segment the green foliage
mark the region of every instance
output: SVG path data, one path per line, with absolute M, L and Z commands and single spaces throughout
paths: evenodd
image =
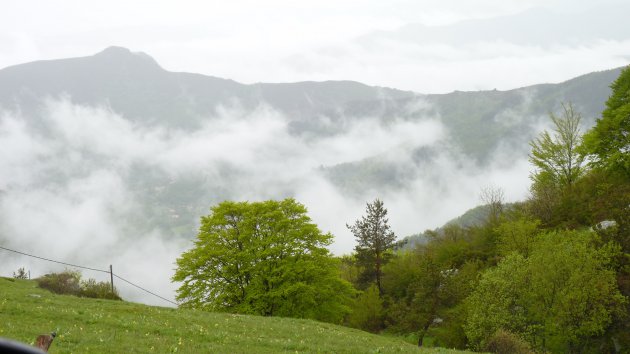
M 81 281 L 81 290 L 79 296 L 83 297 L 94 298 L 107 299 L 118 300 L 122 300 L 117 291 L 115 287 L 113 294 L 111 288 L 111 283 L 105 282 L 98 282 L 94 279 L 90 278 L 87 280 Z
M 177 297 L 184 307 L 269 316 L 279 316 L 309 318 L 339 323 L 349 311 L 349 306 L 354 291 L 349 283 L 340 278 L 338 264 L 326 248 L 331 242 L 332 235 L 322 233 L 306 214 L 306 208 L 291 198 L 282 201 L 248 202 L 223 202 L 211 209 L 211 214 L 202 218 L 200 230 L 194 248 L 184 253 L 177 261 L 178 267 L 172 280 L 182 282 Z
M 64 272 L 58 273 L 49 273 L 35 280 L 40 288 L 46 289 L 54 293 L 83 297 L 118 300 L 121 300 L 117 290 L 115 288 L 112 294 L 111 284 L 107 282 L 98 282 L 94 279 L 90 278 L 87 280 L 81 280 L 81 273 L 77 271 L 65 270 Z
M 530 187 L 531 196 L 527 202 L 528 211 L 530 215 L 539 220 L 544 224 L 542 225 L 550 226 L 559 219 L 556 214 L 562 195 L 562 191 L 556 184 L 553 177 L 549 172 L 541 171 L 536 174 L 535 180 Z
M 443 264 L 448 268 L 456 268 L 465 263 L 467 259 L 471 258 L 476 251 L 476 245 L 473 244 L 473 233 L 469 230 L 477 230 L 477 228 L 466 229 L 454 224 L 449 224 L 436 231 L 426 231 L 425 233 L 429 235 L 431 241 L 426 247 L 437 263 Z
M 488 339 L 499 329 L 506 329 L 512 332 L 524 332 L 526 325 L 525 308 L 516 302 L 524 288 L 526 259 L 518 254 L 511 254 L 502 261 L 498 267 L 489 269 L 485 271 L 476 288 L 467 301 L 468 312 L 467 319 L 464 329 L 468 338 L 475 348 L 480 349 L 484 348 Z
M 66 270 L 66 271 L 59 273 L 50 273 L 36 279 L 39 287 L 46 289 L 54 293 L 74 295 L 78 296 L 81 290 L 80 281 L 81 283 L 81 274 L 77 271 Z
M 388 321 L 393 330 L 403 333 L 418 332 L 418 344 L 421 345 L 424 337 L 438 315 L 438 310 L 442 300 L 442 286 L 444 276 L 440 268 L 431 255 L 426 254 L 421 248 L 413 252 L 409 252 L 402 254 L 387 265 L 387 274 L 384 279 L 385 292 L 389 296 L 391 304 L 388 313 Z
M 606 108 L 602 113 L 602 117 L 598 119 L 595 126 L 585 135 L 584 140 L 583 150 L 593 158 L 592 164 L 597 167 L 613 170 L 623 171 L 627 176 L 630 175 L 630 67 L 625 67 L 615 82 L 611 85 L 612 93 L 606 103 Z
M 380 331 L 383 327 L 383 301 L 380 296 L 378 288 L 375 284 L 373 284 L 360 294 L 356 300 L 352 308 L 352 311 L 348 318 L 348 324 L 353 327 L 376 333 Z
M 382 286 L 383 266 L 389 261 L 396 239 L 388 224 L 387 214 L 387 210 L 381 200 L 377 199 L 372 203 L 367 203 L 366 210 L 367 216 L 362 216 L 361 220 L 356 220 L 353 226 L 346 225 L 354 235 L 357 241 L 357 245 L 355 247 L 357 263 L 363 270 L 360 279 L 360 284 L 364 287 L 374 282 L 382 295 Z
M 475 347 L 483 348 L 489 339 L 497 330 L 502 329 L 524 336 L 536 349 L 556 351 L 567 350 L 573 351 L 583 347 L 585 338 L 602 334 L 611 323 L 614 317 L 622 312 L 626 300 L 619 292 L 611 262 L 619 250 L 610 244 L 596 249 L 597 240 L 592 232 L 572 232 L 566 231 L 541 235 L 540 240 L 527 258 L 517 253 L 510 254 L 496 267 L 484 271 L 478 286 L 468 300 L 468 317 L 465 327 L 466 334 Z
M 491 353 L 502 354 L 528 354 L 533 353 L 528 343 L 516 335 L 502 329 L 501 328 L 488 339 L 484 350 Z
M 39 334 L 56 330 L 57 334 L 49 353 L 177 353 L 188 354 L 211 353 L 412 353 L 459 353 L 453 350 L 435 349 L 419 351 L 415 345 L 409 344 L 398 338 L 379 336 L 358 330 L 312 320 L 211 313 L 205 311 L 148 306 L 129 302 L 82 298 L 54 294 L 36 287 L 35 283 L 31 281 L 0 278 L 0 337 L 31 343 Z
M 507 221 L 499 225 L 496 230 L 499 235 L 498 246 L 499 254 L 506 255 L 512 252 L 517 252 L 526 257 L 530 254 L 536 242 L 540 223 L 538 220 L 528 220 L 524 218 L 520 218 L 512 221 Z
M 416 338 L 420 344 L 438 345 L 509 353 L 539 351 L 586 353 L 626 351 L 630 348 L 630 305 L 626 298 L 630 295 L 630 182 L 627 168 L 629 115 L 627 110 L 630 94 L 630 68 L 627 68 L 613 86 L 613 94 L 602 117 L 581 146 L 580 115 L 571 104 L 563 105 L 560 115 L 550 114 L 555 128 L 531 142 L 530 160 L 537 170 L 532 174 L 531 199 L 504 208 L 500 190 L 487 189 L 481 192 L 486 204 L 441 228 L 407 239 L 412 241 L 383 267 L 382 292 L 386 331 Z M 585 152 L 590 154 L 593 169 L 584 168 Z M 563 98 L 557 97 L 547 103 L 551 106 Z M 353 267 L 347 266 L 344 271 L 350 275 Z M 596 232 L 583 231 L 590 228 Z
M 530 162 L 536 167 L 536 171 L 530 175 L 533 183 L 530 188 L 532 196 L 528 204 L 531 215 L 541 220 L 543 225 L 548 227 L 556 223 L 565 221 L 561 218 L 567 214 L 563 212 L 567 204 L 562 204 L 571 193 L 574 186 L 584 174 L 586 170 L 583 165 L 585 157 L 580 151 L 582 140 L 580 129 L 581 115 L 575 111 L 572 104 L 562 104 L 563 112 L 561 118 L 551 113 L 551 118 L 554 124 L 553 136 L 546 131 L 530 143 L 532 150 L 529 157 Z
M 444 252 L 444 247 L 449 248 L 450 241 L 438 244 L 434 241 L 425 246 L 420 246 L 414 250 L 400 253 L 387 265 L 383 283 L 388 305 L 387 312 L 388 330 L 398 333 L 416 333 L 418 345 L 425 345 L 425 338 L 431 337 L 433 343 L 441 346 L 465 348 L 467 341 L 461 328 L 465 318 L 461 303 L 471 293 L 479 268 L 478 262 L 468 261 L 455 267 L 446 254 L 452 255 L 449 251 Z
M 361 273 L 361 269 L 357 263 L 355 253 L 350 255 L 344 255 L 338 258 L 341 278 L 348 282 L 352 284 L 358 284 Z
M 539 171 L 531 176 L 535 184 L 551 185 L 562 187 L 571 186 L 584 172 L 582 165 L 584 158 L 578 151 L 578 147 L 581 142 L 581 136 L 580 127 L 581 115 L 575 111 L 573 105 L 569 103 L 568 105 L 562 104 L 563 113 L 560 117 L 552 113 L 549 115 L 554 125 L 552 137 L 546 130 L 537 138 L 530 143 L 532 149 L 529 160 Z

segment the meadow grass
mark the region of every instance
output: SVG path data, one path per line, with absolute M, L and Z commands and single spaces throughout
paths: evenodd
M 56 331 L 57 335 L 50 349 L 49 353 L 461 353 L 457 351 L 438 348 L 420 349 L 399 338 L 380 336 L 341 326 L 309 320 L 214 313 L 197 310 L 166 308 L 112 300 L 80 298 L 72 296 L 53 294 L 37 287 L 34 281 L 0 278 L 0 337 L 31 343 L 40 334 Z

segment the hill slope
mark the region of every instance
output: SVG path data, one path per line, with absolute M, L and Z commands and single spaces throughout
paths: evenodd
M 283 352 L 388 353 L 459 353 L 455 351 L 440 349 L 419 349 L 398 339 L 379 336 L 349 328 L 307 320 L 236 315 L 147 306 L 134 303 L 56 295 L 40 289 L 31 281 L 0 278 L 0 336 L 29 343 L 39 334 L 57 330 L 58 334 L 49 353 L 174 353 L 279 353 Z

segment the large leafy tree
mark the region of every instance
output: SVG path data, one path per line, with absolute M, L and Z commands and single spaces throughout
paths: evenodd
M 596 124 L 585 136 L 584 146 L 585 152 L 591 155 L 594 165 L 608 169 L 621 171 L 630 176 L 630 67 L 626 67 L 621 73 L 617 80 L 611 85 L 612 93 L 606 103 L 606 108 L 602 113 L 602 117 L 598 119 Z
M 531 187 L 532 197 L 529 204 L 533 215 L 542 221 L 544 225 L 551 225 L 557 217 L 558 207 L 566 193 L 570 191 L 585 171 L 584 164 L 584 155 L 579 152 L 582 139 L 580 128 L 581 117 L 571 104 L 562 104 L 562 114 L 559 116 L 552 113 L 550 117 L 554 125 L 552 133 L 545 131 L 530 143 L 532 149 L 528 159 L 537 169 L 530 176 L 533 182 Z
M 353 294 L 351 285 L 340 278 L 337 262 L 326 248 L 332 241 L 332 235 L 322 233 L 306 214 L 306 208 L 291 198 L 282 201 L 246 202 L 224 202 L 212 208 L 210 215 L 202 217 L 200 230 L 194 247 L 178 258 L 174 281 L 183 282 L 176 295 L 182 306 L 213 310 L 269 316 L 281 316 L 317 319 L 332 322 L 340 322 L 348 312 Z
M 388 225 L 387 210 L 381 200 L 377 199 L 371 203 L 367 203 L 366 210 L 367 215 L 355 221 L 354 225 L 347 225 L 356 238 L 357 244 L 355 247 L 357 262 L 362 269 L 360 280 L 364 285 L 376 284 L 380 294 L 383 292 L 382 283 L 383 267 L 389 259 L 391 251 L 395 244 L 396 238 Z
M 530 161 L 539 171 L 531 176 L 535 183 L 552 183 L 561 187 L 570 186 L 581 176 L 584 171 L 583 164 L 584 157 L 578 152 L 578 148 L 581 142 L 581 134 L 580 127 L 581 115 L 574 109 L 573 104 L 562 104 L 562 115 L 560 116 L 551 113 L 550 117 L 554 125 L 552 135 L 546 130 L 537 138 L 530 143 L 532 150 L 529 157 Z

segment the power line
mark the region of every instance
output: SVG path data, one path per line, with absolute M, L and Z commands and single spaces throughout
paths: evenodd
M 54 260 L 38 256 L 15 250 L 0 246 L 0 250 L 1 249 L 19 254 L 26 256 L 35 258 L 46 261 L 65 265 L 73 267 L 95 271 L 110 274 L 119 279 L 137 288 L 150 294 L 174 305 L 177 306 L 179 305 L 175 302 L 170 300 L 152 292 L 130 281 L 125 279 L 114 273 L 109 271 L 83 266 L 68 263 Z
M 161 299 L 177 306 L 178 305 L 177 303 L 167 299 L 148 290 L 143 288 L 138 285 L 131 282 L 121 277 L 114 273 L 113 272 L 114 277 L 115 277 L 125 282 L 142 290 L 148 293 Z
M 72 264 L 54 260 L 38 256 L 33 255 L 19 251 L 11 249 L 10 249 L 0 246 L 0 249 L 3 249 L 12 252 L 31 257 L 47 261 L 65 265 L 74 267 L 79 268 L 86 269 L 99 272 L 108 273 L 109 275 L 110 271 L 104 270 L 88 267 Z

